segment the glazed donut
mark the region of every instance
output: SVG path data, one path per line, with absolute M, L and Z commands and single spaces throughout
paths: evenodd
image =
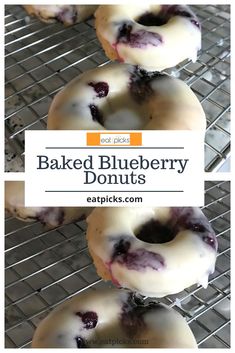
M 87 218 L 88 225 L 87 234 L 89 250 L 93 258 L 98 273 L 104 280 L 110 280 L 119 287 L 128 288 L 145 296 L 160 297 L 177 293 L 194 284 L 200 284 L 206 287 L 208 282 L 208 275 L 214 272 L 217 248 L 217 241 L 214 232 L 205 216 L 199 208 L 164 208 L 97 208 Z
M 48 23 L 60 22 L 67 26 L 83 21 L 91 16 L 95 11 L 98 5 L 23 5 L 24 9 L 26 10 L 29 15 L 33 15 L 43 22 Z
M 148 71 L 160 71 L 174 66 L 186 59 L 191 59 L 196 62 L 198 49 L 199 51 L 201 47 L 201 29 L 198 19 L 189 7 L 180 5 L 153 5 L 147 4 L 139 5 L 100 5 L 95 14 L 96 21 L 95 21 L 97 37 L 98 37 L 108 58 L 122 62 L 140 66 Z
M 153 348 L 196 348 L 197 346 L 195 339 L 185 319 L 176 311 L 162 304 L 152 303 L 148 305 L 137 305 L 133 299 L 133 295 L 125 291 L 112 289 L 91 292 L 77 295 L 60 305 L 54 310 L 39 324 L 34 335 L 32 343 L 32 348 L 80 348 L 123 347 L 136 348 L 140 347 Z
M 47 125 L 48 129 L 59 130 L 102 130 L 106 129 L 111 130 L 137 130 L 141 129 L 152 130 L 205 130 L 206 126 L 206 121 L 203 109 L 196 96 L 190 88 L 182 81 L 165 74 L 156 72 L 150 74 L 143 70 L 130 65 L 112 63 L 107 65 L 90 70 L 75 78 L 62 89 L 54 98 L 49 110 Z
M 37 220 L 41 222 L 51 228 L 57 227 L 66 224 L 70 223 L 73 221 L 78 221 L 86 218 L 87 215 L 91 212 L 92 208 L 80 207 L 25 207 L 24 196 L 24 181 L 5 181 L 5 209 L 14 217 L 23 221 L 28 222 L 32 222 Z

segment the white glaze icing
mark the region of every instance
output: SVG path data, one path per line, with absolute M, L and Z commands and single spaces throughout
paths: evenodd
M 131 294 L 125 291 L 111 289 L 107 290 L 95 291 L 78 295 L 60 305 L 55 309 L 39 324 L 34 335 L 32 343 L 32 348 L 79 348 L 85 343 L 86 347 L 94 348 L 109 347 L 115 348 L 119 347 L 166 348 L 196 348 L 197 346 L 195 339 L 185 319 L 176 311 L 164 305 L 160 304 L 148 306 L 137 306 L 131 300 Z
M 197 57 L 197 53 L 201 46 L 201 35 L 200 26 L 197 18 L 189 7 L 180 5 L 174 5 L 170 6 L 164 5 L 139 4 L 132 5 L 100 5 L 95 14 L 97 35 L 101 42 L 108 57 L 112 60 L 118 59 L 120 61 L 140 66 L 150 71 L 160 71 L 174 66 L 186 59 L 191 59 L 194 61 Z M 171 17 L 165 24 L 156 26 L 148 26 L 138 23 L 138 18 L 145 14 L 150 13 L 163 17 L 172 12 Z M 131 27 L 131 34 L 127 35 L 126 41 L 119 41 L 120 31 L 124 23 Z M 133 44 L 131 38 L 136 38 L 140 33 L 143 38 L 138 41 L 144 43 L 142 46 Z
M 24 181 L 5 181 L 5 209 L 13 216 L 17 218 L 26 222 L 32 222 L 36 220 L 40 220 L 43 223 L 52 228 L 78 220 L 83 219 L 91 212 L 92 208 L 80 207 L 25 207 L 24 196 Z
M 205 130 L 206 126 L 206 121 L 203 109 L 196 96 L 190 88 L 182 81 L 168 75 L 164 75 L 156 73 L 150 77 L 146 72 L 130 65 L 112 63 L 86 72 L 74 79 L 63 88 L 54 98 L 49 110 L 48 119 L 48 129 L 60 130 L 96 130 L 111 129 L 115 130 L 132 129 L 161 130 Z M 102 119 L 92 116 L 91 107 L 95 107 Z M 92 85 L 90 84 L 100 86 L 101 98 Z M 102 92 L 102 84 L 105 88 Z
M 214 233 L 208 221 L 199 208 L 97 208 L 87 218 L 88 225 L 87 236 L 89 249 L 92 256 L 99 275 L 106 280 L 112 280 L 114 284 L 148 296 L 159 297 L 177 293 L 194 284 L 201 284 L 206 287 L 209 274 L 213 272 L 216 259 L 217 241 Z M 151 220 L 155 221 L 166 227 L 162 230 L 153 229 L 151 236 L 154 241 L 148 241 L 149 234 L 139 239 L 137 237 L 141 228 Z M 170 228 L 175 236 L 164 242 L 157 242 L 160 232 L 165 239 Z

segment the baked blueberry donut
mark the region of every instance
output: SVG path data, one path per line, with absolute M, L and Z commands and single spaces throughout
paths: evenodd
M 67 26 L 83 21 L 90 17 L 95 11 L 98 5 L 24 5 L 25 10 L 27 11 L 29 15 L 33 15 L 43 22 L 48 23 L 60 22 Z
M 100 5 L 95 14 L 96 22 L 95 20 L 97 36 L 101 43 L 108 58 L 122 62 L 140 66 L 148 71 L 160 71 L 174 66 L 186 59 L 191 59 L 196 62 L 198 49 L 199 51 L 201 47 L 201 29 L 198 19 L 189 7 L 181 5 L 152 5 L 148 4 L 138 5 L 124 5 Z
M 55 309 L 39 324 L 34 335 L 32 343 L 32 348 L 95 348 L 110 347 L 115 348 L 120 347 L 139 348 L 196 348 L 197 346 L 195 339 L 185 319 L 176 311 L 162 304 L 152 303 L 148 305 L 137 305 L 133 299 L 133 295 L 125 291 L 121 290 L 110 289 L 97 291 L 76 295 L 71 299 L 66 301 Z
M 132 65 L 112 63 L 88 71 L 75 78 L 64 87 L 54 98 L 49 110 L 47 125 L 48 129 L 61 130 L 137 130 L 141 129 L 145 130 L 205 130 L 206 126 L 206 121 L 204 111 L 196 96 L 186 83 L 180 80 L 159 72 L 149 73 Z
M 39 221 L 51 228 L 57 227 L 61 225 L 70 223 L 74 221 L 78 221 L 86 218 L 87 215 L 91 212 L 92 208 L 80 207 L 25 207 L 24 196 L 24 181 L 5 181 L 5 209 L 14 217 L 23 221 L 28 222 Z
M 93 258 L 98 273 L 104 280 L 110 280 L 119 287 L 127 288 L 149 297 L 160 297 L 177 293 L 194 284 L 200 284 L 207 288 L 208 277 L 214 270 L 216 258 L 217 246 L 216 236 L 207 219 L 200 209 L 187 207 L 177 208 L 157 208 L 97 208 L 87 217 L 88 227 L 87 234 L 89 250 Z

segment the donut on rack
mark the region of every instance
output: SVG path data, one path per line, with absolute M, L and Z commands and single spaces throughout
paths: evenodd
M 100 5 L 95 14 L 96 19 L 95 23 L 97 36 L 101 43 L 108 58 L 122 62 L 140 66 L 148 71 L 160 71 L 174 66 L 186 59 L 191 59 L 196 62 L 198 49 L 199 51 L 201 47 L 201 29 L 198 19 L 189 7 L 181 5 L 162 5 L 140 4 L 130 5 L 125 4 L 121 5 Z
M 90 17 L 95 11 L 98 5 L 24 5 L 25 9 L 29 15 L 33 15 L 43 22 L 48 23 L 60 22 L 67 26 L 83 21 Z
M 80 207 L 25 207 L 24 196 L 24 181 L 5 181 L 5 209 L 14 217 L 23 221 L 28 222 L 39 221 L 51 228 L 57 227 L 66 224 L 84 219 L 91 212 L 92 208 Z
M 136 130 L 140 129 L 151 130 L 205 130 L 206 126 L 206 121 L 204 112 L 201 105 L 196 96 L 186 83 L 169 75 L 156 72 L 154 73 L 149 73 L 135 66 L 124 64 L 111 63 L 88 71 L 75 78 L 64 87 L 54 98 L 49 110 L 47 125 L 48 129 L 61 130 Z
M 150 303 L 147 305 L 137 305 L 133 298 L 132 294 L 122 290 L 108 289 L 106 290 L 94 291 L 74 296 L 72 299 L 66 301 L 55 309 L 39 324 L 34 335 L 32 343 L 32 348 L 97 348 L 108 347 L 115 348 L 120 347 L 136 348 L 140 347 L 145 348 L 197 348 L 196 341 L 185 319 L 176 311 L 162 304 Z
M 127 288 L 146 296 L 159 297 L 177 293 L 194 284 L 200 284 L 207 288 L 208 276 L 214 271 L 217 249 L 217 240 L 214 232 L 206 217 L 199 208 L 184 207 L 180 208 L 123 208 L 97 208 L 89 215 L 87 220 L 88 224 L 87 235 L 89 250 L 93 258 L 98 274 L 105 280 L 110 280 L 119 287 Z

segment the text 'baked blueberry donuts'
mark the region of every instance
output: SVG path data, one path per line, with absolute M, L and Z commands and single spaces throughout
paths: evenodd
M 87 215 L 91 212 L 92 208 L 86 207 L 25 207 L 24 181 L 5 181 L 5 209 L 14 217 L 23 221 L 28 222 L 39 221 L 44 224 L 51 228 L 57 227 L 66 224 L 76 221 L 80 220 L 85 219 Z
M 106 129 L 111 130 L 136 130 L 140 129 L 149 130 L 200 130 L 204 131 L 206 127 L 206 120 L 204 112 L 201 105 L 196 96 L 186 83 L 180 80 L 165 74 L 157 73 L 149 73 L 135 66 L 113 63 L 90 70 L 77 77 L 67 84 L 54 98 L 49 110 L 48 119 L 48 129 L 61 130 L 102 130 Z
M 87 235 L 89 250 L 93 258 L 98 273 L 104 280 L 110 280 L 119 287 L 128 288 L 145 296 L 160 297 L 177 293 L 194 284 L 200 284 L 207 288 L 208 276 L 214 272 L 217 250 L 217 240 L 210 224 L 200 209 L 187 207 L 177 208 L 97 208 L 87 217 L 88 226 Z
M 59 22 L 67 26 L 83 21 L 90 17 L 95 11 L 98 5 L 23 5 L 28 14 L 36 16 L 41 21 L 46 23 L 50 23 Z
M 115 348 L 120 347 L 139 348 L 197 348 L 196 341 L 185 319 L 176 311 L 162 304 L 152 303 L 145 305 L 137 305 L 133 298 L 132 294 L 122 290 L 109 289 L 105 290 L 95 291 L 78 295 L 60 305 L 49 314 L 39 325 L 34 335 L 32 343 L 32 348 L 93 348 L 110 347 Z
M 149 71 L 160 71 L 174 66 L 186 59 L 191 59 L 196 62 L 198 49 L 199 51 L 201 47 L 201 30 L 199 22 L 196 16 L 189 7 L 181 5 L 159 5 L 141 4 L 129 5 L 125 4 L 121 5 L 100 5 L 95 14 L 96 20 L 96 33 L 108 58 L 122 62 L 140 66 Z

